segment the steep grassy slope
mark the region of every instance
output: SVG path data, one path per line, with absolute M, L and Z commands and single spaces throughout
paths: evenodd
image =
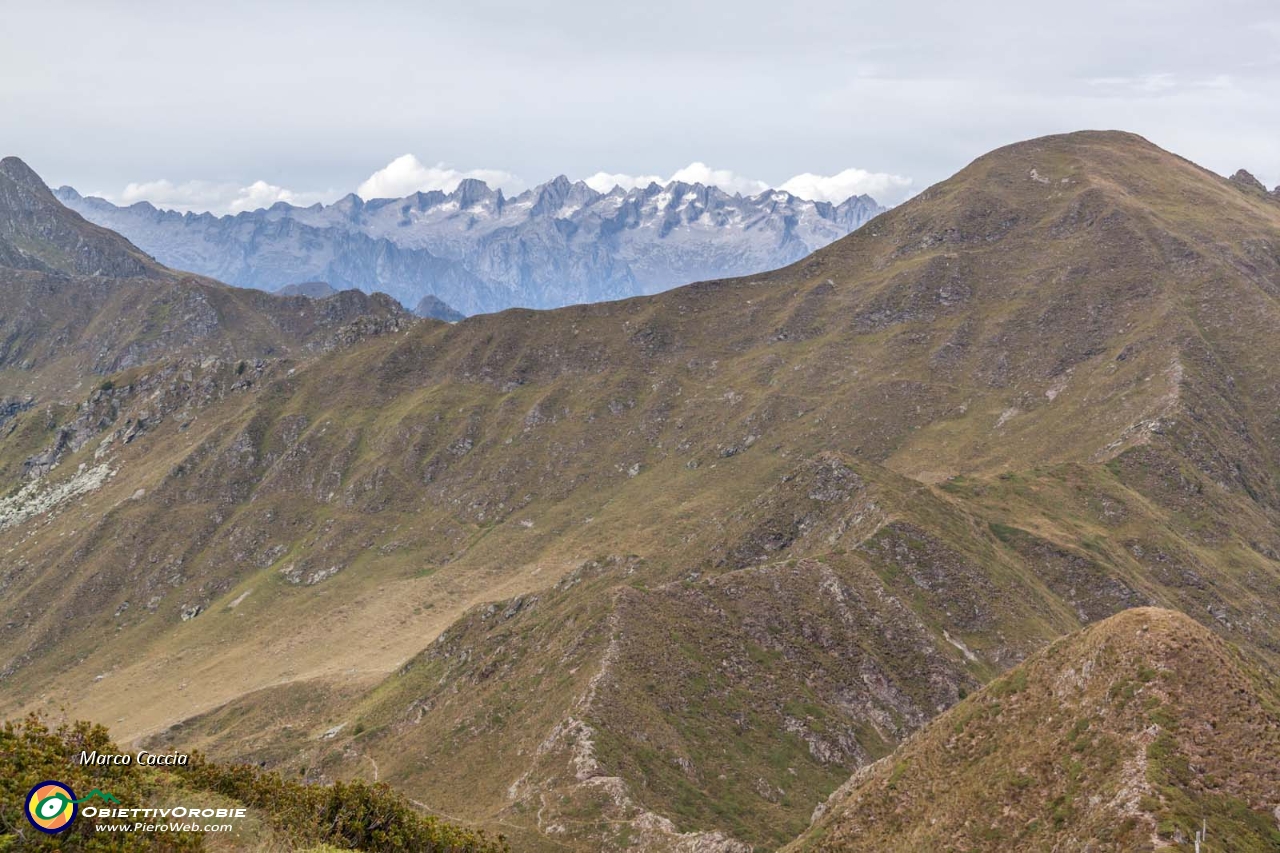
M 803 830 L 811 810 L 857 766 L 879 757 L 937 713 L 1053 637 L 1128 607 L 1151 602 L 1185 609 L 1274 662 L 1275 566 L 1237 541 L 1211 549 L 1174 532 L 1176 522 L 1151 508 L 1108 470 L 1070 466 L 1027 477 L 963 483 L 973 506 L 957 507 L 955 484 L 936 497 L 914 488 L 903 499 L 882 488 L 871 501 L 843 500 L 830 483 L 808 482 L 788 517 L 810 528 L 763 566 L 698 574 L 654 586 L 655 567 L 636 560 L 600 561 L 565 577 L 557 590 L 480 607 L 367 697 L 334 700 L 330 681 L 270 689 L 171 730 L 162 741 L 201 744 L 327 777 L 379 775 L 447 814 L 478 816 L 508 832 L 530 823 L 611 846 L 642 838 L 654 848 L 651 810 L 675 820 L 674 830 L 719 829 L 767 848 Z M 893 518 L 868 537 L 853 526 L 872 502 Z M 849 515 L 814 513 L 809 494 L 825 496 Z
M 1275 677 L 1261 673 L 1250 661 L 1186 616 L 1167 610 L 1141 608 L 1126 611 L 1059 641 L 933 721 L 892 756 L 865 769 L 832 798 L 816 827 L 788 851 L 1045 850 L 1118 850 L 1185 849 L 1196 831 L 1206 828 L 1209 850 L 1264 851 L 1280 847 L 1280 820 L 1272 813 L 1280 799 L 1280 698 Z
M 0 531 L 0 661 L 6 709 L 57 706 L 113 723 L 115 732 L 259 759 L 315 779 L 377 776 L 445 814 L 505 830 L 527 847 L 765 847 L 789 841 L 834 788 L 986 681 L 1078 626 L 1143 603 L 1183 610 L 1274 667 L 1280 658 L 1275 361 L 1266 356 L 1280 320 L 1280 207 L 1127 134 L 1081 133 L 1003 148 L 804 262 L 761 277 L 699 284 L 655 297 L 541 313 L 516 310 L 448 325 L 427 323 L 297 363 L 156 365 L 109 376 L 115 387 L 63 407 L 34 407 L 10 416 L 0 462 L 9 494 Z M 28 465 L 75 424 L 55 467 Z

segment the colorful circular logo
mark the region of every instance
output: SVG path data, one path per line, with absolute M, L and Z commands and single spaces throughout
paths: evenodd
M 29 820 L 40 831 L 50 834 L 57 834 L 69 828 L 76 815 L 77 809 L 75 795 L 69 787 L 59 782 L 50 780 L 40 783 L 31 789 L 26 800 L 26 813 Z

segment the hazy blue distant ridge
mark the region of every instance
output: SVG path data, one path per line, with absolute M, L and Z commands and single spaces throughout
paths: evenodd
M 144 202 L 123 208 L 63 186 L 55 195 L 90 221 L 117 231 L 168 266 L 207 275 L 234 285 L 274 290 L 294 283 L 324 281 L 334 288 L 385 292 L 411 306 L 432 295 L 466 315 L 515 307 L 548 308 L 656 292 L 693 281 L 753 273 L 786 265 L 849 233 L 883 210 L 870 196 L 855 196 L 838 205 L 805 200 L 778 190 L 747 197 L 731 195 L 715 187 L 680 182 L 602 193 L 562 176 L 510 199 L 478 180 L 465 180 L 452 192 L 421 192 L 402 198 L 365 201 L 352 194 L 332 204 L 303 208 L 280 203 L 266 209 L 224 216 L 164 211 Z

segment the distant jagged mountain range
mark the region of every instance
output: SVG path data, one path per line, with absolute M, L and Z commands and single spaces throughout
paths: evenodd
M 802 199 L 773 189 L 748 198 L 703 185 L 678 182 L 602 193 L 562 176 L 512 198 L 478 180 L 465 180 L 452 192 L 419 192 L 404 198 L 364 201 L 353 193 L 332 204 L 301 208 L 281 202 L 267 209 L 225 216 L 159 210 L 145 201 L 125 208 L 62 186 L 56 197 L 90 221 L 119 232 L 167 266 L 207 275 L 234 285 L 274 290 L 299 281 L 324 281 L 336 288 L 386 292 L 410 306 L 431 295 L 466 314 L 485 313 L 512 307 L 550 308 L 655 293 L 692 281 L 753 273 L 785 266 L 851 232 L 885 209 L 869 196 L 855 196 L 838 205 Z

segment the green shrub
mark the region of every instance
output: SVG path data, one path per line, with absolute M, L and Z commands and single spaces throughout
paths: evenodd
M 464 829 L 417 813 L 409 802 L 384 783 L 370 785 L 361 781 L 336 783 L 326 786 L 301 784 L 249 765 L 225 765 L 208 762 L 198 755 L 182 774 L 188 785 L 227 796 L 266 813 L 276 831 L 295 844 L 330 844 L 346 849 L 414 853 L 498 853 L 509 849 L 504 838 L 488 839 L 483 832 Z
M 0 730 L 0 851 L 82 851 L 96 853 L 133 853 L 137 851 L 180 853 L 205 849 L 203 833 L 146 832 L 98 833 L 92 819 L 77 818 L 69 830 L 52 837 L 35 830 L 24 817 L 25 798 L 32 787 L 48 779 L 64 782 L 81 798 L 94 789 L 113 794 L 124 807 L 143 806 L 170 798 L 178 790 L 219 794 L 261 813 L 280 840 L 299 848 L 327 845 L 342 849 L 402 853 L 508 853 L 505 838 L 488 839 L 483 832 L 464 829 L 421 814 L 387 785 L 360 782 L 311 785 L 285 780 L 277 774 L 246 765 L 221 765 L 194 754 L 189 766 L 159 769 L 127 765 L 82 765 L 74 762 L 82 751 L 96 751 L 101 755 L 120 755 L 104 727 L 81 722 L 52 729 L 34 714 L 20 722 L 5 722 Z
M 24 813 L 26 796 L 33 786 L 51 779 L 67 784 L 79 798 L 96 788 L 114 795 L 123 804 L 142 804 L 156 799 L 157 789 L 155 774 L 135 765 L 82 765 L 73 762 L 82 750 L 114 755 L 120 753 L 103 726 L 81 722 L 50 729 L 34 714 L 21 721 L 4 723 L 0 731 L 0 850 L 42 851 L 46 850 L 107 852 L 158 851 L 169 853 L 204 849 L 201 833 L 96 832 L 94 820 L 78 817 L 67 830 L 55 836 L 38 832 L 27 820 Z
M 989 528 L 994 535 L 1002 542 L 1007 543 L 1024 532 L 1015 527 L 997 522 L 989 522 Z

